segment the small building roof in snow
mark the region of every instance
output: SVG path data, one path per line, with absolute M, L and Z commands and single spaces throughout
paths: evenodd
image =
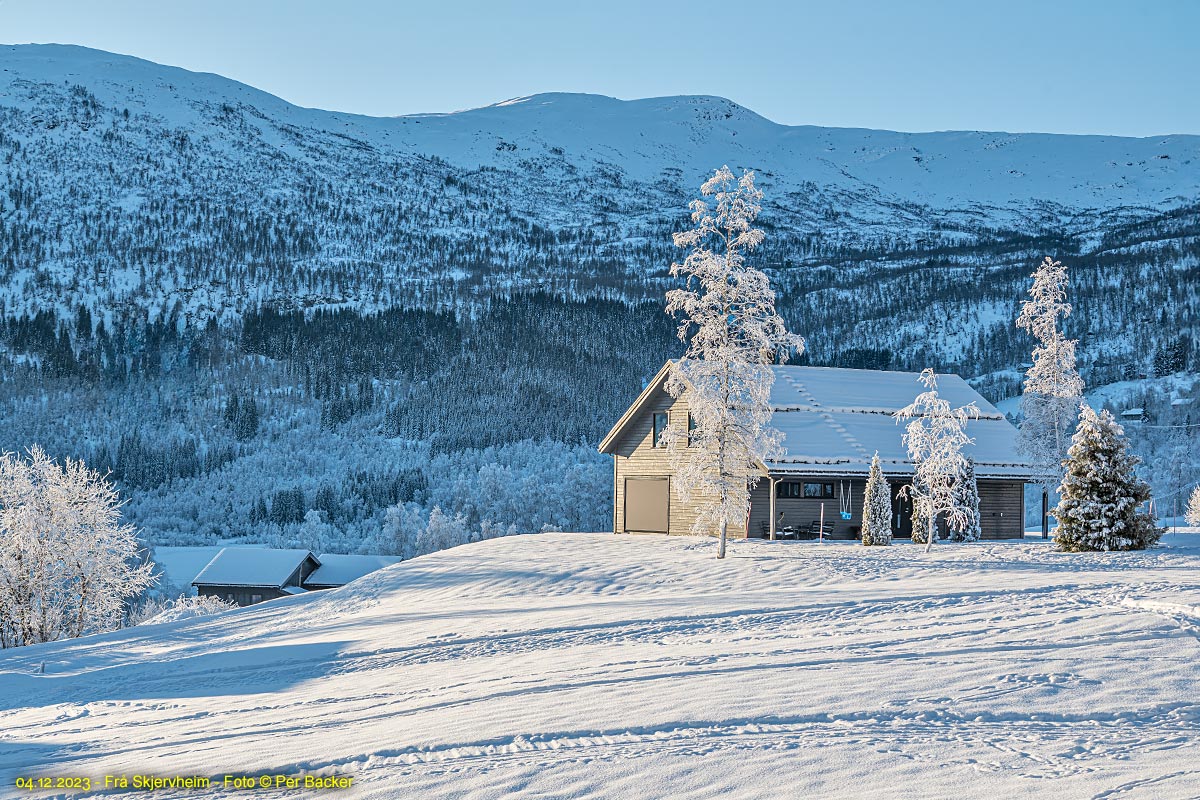
M 236 547 L 226 547 L 219 552 L 192 581 L 192 585 L 271 587 L 282 588 L 307 558 L 312 560 L 314 569 L 322 564 L 309 550 Z
M 321 566 L 305 579 L 304 584 L 310 587 L 336 587 L 345 585 L 374 571 L 401 562 L 401 558 L 375 555 L 358 555 L 322 554 L 319 558 Z
M 1144 408 L 1140 407 L 1136 407 L 1127 409 L 1121 412 L 1121 416 L 1127 418 L 1139 418 L 1144 415 Z
M 765 465 L 771 473 L 805 475 L 867 474 L 873 456 L 877 450 L 886 473 L 894 475 L 911 474 L 913 467 L 902 441 L 904 425 L 892 416 L 925 390 L 917 373 L 785 365 L 772 367 L 775 375 L 770 397 L 772 409 L 771 426 L 783 434 L 784 455 Z M 1016 450 L 1016 429 L 1007 418 L 957 374 L 938 375 L 938 394 L 955 407 L 974 402 L 981 415 L 967 424 L 967 434 L 976 441 L 964 450 L 975 461 L 977 477 L 1031 478 L 1034 470 Z M 665 380 L 665 367 L 601 443 L 601 452 L 608 452 L 631 421 L 634 413 Z

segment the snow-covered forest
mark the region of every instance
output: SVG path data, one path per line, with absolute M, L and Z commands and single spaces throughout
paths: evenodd
M 1140 139 L 997 134 L 913 134 L 780 126 L 719 97 L 626 102 L 583 95 L 548 95 L 458 114 L 376 119 L 298 108 L 238 83 L 76 47 L 0 47 L 0 344 L 0 451 L 40 444 L 55 458 L 78 457 L 112 474 L 129 502 L 124 512 L 152 543 L 197 543 L 238 537 L 274 543 L 322 542 L 325 550 L 370 550 L 386 539 L 388 509 L 460 515 L 473 530 L 502 523 L 526 531 L 607 527 L 609 468 L 594 444 L 664 359 L 682 352 L 661 301 L 690 194 L 715 163 L 756 170 L 767 196 L 758 223 L 768 235 L 754 257 L 779 293 L 778 313 L 808 341 L 801 363 L 962 373 L 992 402 L 1016 397 L 1033 341 L 1013 324 L 1033 266 L 1047 253 L 1070 267 L 1068 338 L 1078 339 L 1079 369 L 1092 405 L 1144 412 L 1127 430 L 1157 496 L 1177 495 L 1194 482 L 1199 394 L 1195 334 L 1200 304 L 1200 203 L 1179 188 L 1200 185 L 1200 137 Z

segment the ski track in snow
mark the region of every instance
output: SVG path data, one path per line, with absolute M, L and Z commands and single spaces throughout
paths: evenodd
M 1180 534 L 1147 553 L 1062 554 L 1039 542 L 941 546 L 928 556 L 912 545 L 865 549 L 852 544 L 734 542 L 726 562 L 715 561 L 710 540 L 544 533 L 491 541 L 428 556 L 377 572 L 344 589 L 288 599 L 226 614 L 0 654 L 0 796 L 22 796 L 12 786 L 17 774 L 196 774 L 313 772 L 354 776 L 353 797 L 713 797 L 717 796 L 1193 798 L 1200 794 L 1200 699 L 1200 535 Z M 297 792 L 254 791 L 260 797 L 297 797 Z M 232 796 L 215 787 L 188 797 Z

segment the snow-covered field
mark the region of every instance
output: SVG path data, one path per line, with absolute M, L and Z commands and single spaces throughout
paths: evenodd
M 666 797 L 1193 798 L 1200 793 L 1200 534 L 1169 535 L 1160 549 L 1132 554 L 1060 554 L 1041 541 L 941 546 L 928 556 L 910 544 L 869 550 L 852 544 L 735 542 L 726 561 L 716 562 L 711 540 L 586 534 L 546 534 L 498 539 L 426 556 L 381 571 L 343 589 L 288 599 L 212 617 L 0 654 L 0 794 L 17 797 L 16 775 L 193 774 L 322 772 L 354 776 L 353 797 Z M 302 796 L 304 791 L 255 790 L 253 797 Z M 180 796 L 237 796 L 215 789 Z

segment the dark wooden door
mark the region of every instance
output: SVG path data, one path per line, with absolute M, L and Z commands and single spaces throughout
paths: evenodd
M 892 532 L 894 538 L 909 539 L 912 534 L 912 515 L 913 509 L 911 499 L 906 495 L 900 495 L 901 491 L 906 484 L 891 484 L 892 496 Z

